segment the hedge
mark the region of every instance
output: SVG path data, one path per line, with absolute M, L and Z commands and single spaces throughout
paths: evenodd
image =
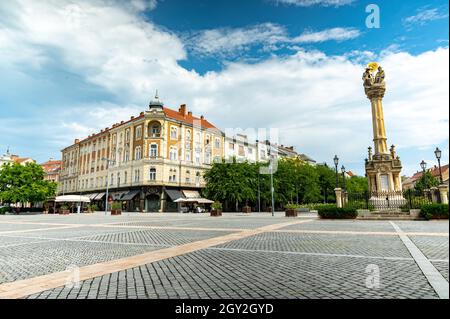
M 447 204 L 442 204 L 435 203 L 431 204 L 425 204 L 420 207 L 420 212 L 421 216 L 428 220 L 431 219 L 448 219 L 449 217 L 449 205 Z
M 336 205 L 330 204 L 326 205 L 320 205 L 318 208 L 318 213 L 321 218 L 328 219 L 355 219 L 358 215 L 356 208 L 352 207 L 350 207 L 338 208 Z
M 11 208 L 10 210 L 10 207 L 1 207 L 0 210 L 0 215 L 2 215 L 8 212 L 10 212 Z

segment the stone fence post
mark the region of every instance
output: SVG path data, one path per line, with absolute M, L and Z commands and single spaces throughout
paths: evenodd
M 335 188 L 336 202 L 337 207 L 341 208 L 342 206 L 343 208 L 342 195 L 342 189 L 340 188 Z
M 431 187 L 430 189 L 432 202 L 434 203 L 438 203 L 439 201 L 438 192 L 438 188 L 436 187 Z
M 437 188 L 439 189 L 441 202 L 443 204 L 448 204 L 448 192 L 447 185 L 443 184 L 442 184 Z

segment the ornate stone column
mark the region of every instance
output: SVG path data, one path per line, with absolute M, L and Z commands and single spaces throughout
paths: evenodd
M 367 67 L 362 77 L 365 93 L 371 104 L 371 108 L 373 132 L 374 154 L 372 154 L 372 148 L 369 146 L 369 156 L 365 163 L 366 176 L 369 176 L 369 188 L 371 192 L 371 199 L 373 204 L 380 206 L 376 208 L 384 208 L 384 204 L 390 204 L 394 198 L 397 206 L 391 208 L 397 208 L 402 205 L 403 201 L 401 194 L 401 184 L 400 177 L 402 168 L 400 160 L 396 153 L 394 144 L 388 150 L 386 132 L 382 100 L 386 91 L 385 78 L 384 70 L 376 63 L 372 62 Z M 380 195 L 380 191 L 383 191 L 383 196 Z

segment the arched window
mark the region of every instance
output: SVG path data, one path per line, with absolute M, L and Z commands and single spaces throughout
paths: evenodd
M 135 153 L 135 160 L 140 160 L 142 157 L 141 148 L 139 145 L 137 148 L 136 146 Z
M 161 126 L 159 122 L 155 121 L 148 123 L 148 135 L 151 137 L 160 137 L 161 131 Z
M 186 140 L 190 141 L 191 139 L 191 130 L 187 129 L 189 130 L 186 130 Z
M 171 139 L 177 139 L 178 137 L 178 129 L 176 127 L 172 126 L 171 125 L 170 134 Z
M 137 126 L 135 132 L 135 139 L 138 140 L 142 138 L 142 126 Z
M 196 175 L 196 179 L 195 180 L 196 184 L 200 184 L 200 172 L 197 172 Z
M 151 144 L 150 146 L 149 153 L 149 157 L 153 158 L 158 156 L 158 145 L 156 144 Z
M 128 180 L 127 182 L 127 174 L 128 176 L 127 171 L 125 171 L 124 174 L 124 184 L 127 184 Z
M 156 180 L 156 169 L 154 168 L 150 168 L 149 175 L 149 180 L 154 181 Z
M 170 160 L 177 160 L 177 157 L 178 153 L 177 148 L 173 147 L 170 148 L 169 156 Z

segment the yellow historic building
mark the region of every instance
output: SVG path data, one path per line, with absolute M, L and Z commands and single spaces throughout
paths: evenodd
M 224 134 L 202 116 L 197 118 L 182 104 L 177 111 L 165 107 L 157 95 L 150 103 L 148 110 L 128 120 L 118 123 L 82 140 L 75 140 L 74 144 L 62 150 L 62 165 L 59 194 L 81 194 L 89 196 L 93 202 L 97 203 L 100 207 L 104 207 L 107 183 L 111 200 L 122 202 L 125 210 L 150 212 L 159 211 L 176 211 L 179 207 L 174 201 L 181 197 L 199 197 L 199 190 L 206 186 L 203 177 L 205 170 L 209 169 L 214 160 L 223 157 Z

